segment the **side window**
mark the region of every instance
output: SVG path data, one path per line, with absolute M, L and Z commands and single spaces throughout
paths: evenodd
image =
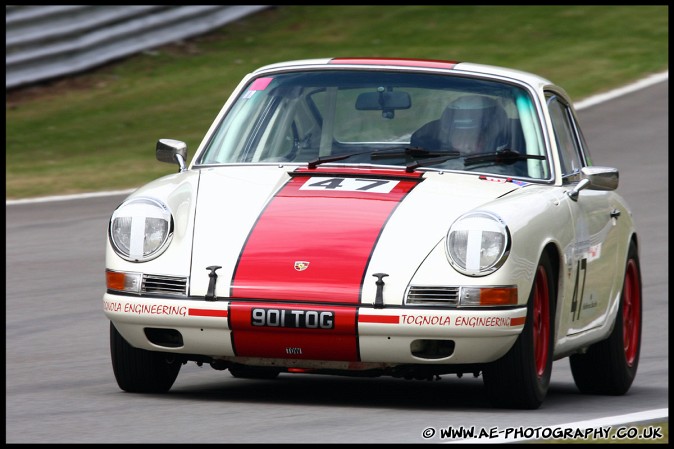
M 552 124 L 561 162 L 561 166 L 563 176 L 568 176 L 579 172 L 582 165 L 581 153 L 579 143 L 574 130 L 571 112 L 566 104 L 560 101 L 559 97 L 553 94 L 546 94 L 549 113 L 551 118 Z

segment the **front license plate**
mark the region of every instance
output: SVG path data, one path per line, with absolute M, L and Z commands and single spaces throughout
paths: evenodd
M 253 308 L 251 312 L 251 326 L 276 327 L 314 329 L 334 329 L 334 311 L 302 310 L 266 308 Z

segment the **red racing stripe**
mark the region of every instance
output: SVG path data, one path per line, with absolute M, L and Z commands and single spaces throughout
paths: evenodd
M 359 315 L 358 321 L 362 323 L 369 323 L 392 324 L 399 324 L 400 317 L 396 315 L 390 316 L 392 315 Z
M 458 62 L 454 61 L 435 60 L 427 59 L 399 58 L 354 58 L 343 57 L 339 58 L 333 58 L 328 62 L 332 64 L 360 64 L 391 65 L 400 66 L 423 67 L 430 68 L 453 69 Z
M 228 312 L 226 310 L 222 310 L 202 309 L 190 308 L 188 314 L 190 316 L 218 317 L 225 318 L 228 316 Z
M 326 169 L 298 170 L 284 187 L 271 199 L 252 230 L 241 253 L 232 280 L 231 297 L 299 301 L 346 303 L 356 304 L 360 301 L 361 285 L 373 250 L 385 224 L 400 202 L 420 180 L 421 174 L 390 170 Z

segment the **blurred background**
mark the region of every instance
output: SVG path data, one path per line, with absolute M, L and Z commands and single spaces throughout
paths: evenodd
M 563 5 L 541 6 L 333 6 L 209 5 L 183 6 L 161 5 L 54 5 L 26 6 L 8 5 L 6 9 L 6 199 L 16 199 L 104 190 L 131 189 L 175 169 L 170 165 L 156 162 L 153 149 L 158 138 L 174 138 L 188 142 L 188 156 L 192 156 L 215 116 L 243 75 L 262 65 L 292 59 L 357 56 L 445 59 L 505 66 L 537 73 L 564 87 L 575 102 L 668 69 L 668 5 L 624 6 Z
M 104 6 L 82 5 L 7 5 L 6 10 L 6 88 L 10 89 L 63 76 L 69 76 L 104 64 L 111 61 L 160 46 L 206 33 L 241 18 L 269 7 L 264 5 L 204 5 L 184 6 L 162 5 L 118 5 Z

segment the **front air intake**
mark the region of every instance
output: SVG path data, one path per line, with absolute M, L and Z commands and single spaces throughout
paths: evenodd
M 174 329 L 154 328 L 145 328 L 144 331 L 147 338 L 153 344 L 169 348 L 176 348 L 181 347 L 184 345 L 182 336 L 180 332 Z
M 186 295 L 187 291 L 187 277 L 164 276 L 149 274 L 144 274 L 143 276 L 141 288 L 141 293 L 154 294 Z
M 453 306 L 457 306 L 459 302 L 460 287 L 444 286 L 410 286 L 406 299 L 406 304 L 412 305 Z
M 441 340 L 420 339 L 412 341 L 410 346 L 410 350 L 413 356 L 420 358 L 432 360 L 446 358 L 453 354 L 455 347 L 455 342 L 452 340 Z

